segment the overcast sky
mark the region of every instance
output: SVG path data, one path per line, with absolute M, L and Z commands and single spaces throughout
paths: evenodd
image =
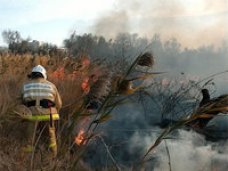
M 50 42 L 61 46 L 63 40 L 69 36 L 75 29 L 78 34 L 88 33 L 92 33 L 105 36 L 109 38 L 114 36 L 119 32 L 124 32 L 137 33 L 141 36 L 152 37 L 154 33 L 159 33 L 164 41 L 175 36 L 185 47 L 195 47 L 212 44 L 219 47 L 223 41 L 228 41 L 228 0 L 63 0 L 0 0 L 0 29 L 1 33 L 4 29 L 18 30 L 24 39 L 29 36 L 33 39 Z M 0 45 L 4 45 L 3 41 L 1 36 L 0 41 Z

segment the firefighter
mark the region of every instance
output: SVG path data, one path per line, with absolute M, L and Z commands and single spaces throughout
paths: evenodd
M 47 80 L 47 73 L 44 67 L 40 65 L 36 65 L 32 70 L 31 74 L 28 75 L 28 80 L 23 84 L 22 91 L 22 100 L 24 105 L 30 109 L 32 115 L 25 115 L 25 118 L 31 121 L 35 121 L 32 124 L 33 130 L 30 125 L 28 130 L 29 138 L 33 148 L 35 142 L 35 138 L 38 133 L 43 136 L 46 131 L 47 135 L 49 132 L 49 146 L 55 157 L 57 153 L 57 148 L 55 131 L 55 127 L 56 121 L 60 118 L 58 113 L 62 105 L 62 101 L 57 89 L 55 85 Z

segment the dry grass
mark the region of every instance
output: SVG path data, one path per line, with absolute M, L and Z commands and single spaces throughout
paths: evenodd
M 177 88 L 176 83 L 172 85 L 169 83 L 163 86 L 163 82 L 157 83 L 156 82 L 149 86 L 149 89 L 153 89 L 154 94 L 150 94 L 142 85 L 132 88 L 132 82 L 135 80 L 143 80 L 156 74 L 149 72 L 148 67 L 152 67 L 154 63 L 151 55 L 141 55 L 136 58 L 127 70 L 115 70 L 116 67 L 112 70 L 109 65 L 100 61 L 91 61 L 88 56 L 84 54 L 80 54 L 75 58 L 55 58 L 47 56 L 32 56 L 30 55 L 16 56 L 10 54 L 1 57 L 0 102 L 0 162 L 0 170 L 54 170 L 58 171 L 65 170 L 92 170 L 82 161 L 82 157 L 91 141 L 95 139 L 101 139 L 106 149 L 108 148 L 100 135 L 96 132 L 96 128 L 103 122 L 108 121 L 112 116 L 112 112 L 114 108 L 123 103 L 132 95 L 139 90 L 150 96 L 152 100 L 156 96 L 162 97 L 164 90 L 170 91 L 163 102 L 158 105 L 161 109 L 161 116 L 171 112 L 174 104 L 179 105 L 187 95 L 189 99 L 197 99 L 197 93 L 200 87 L 200 83 L 188 83 Z M 63 107 L 60 112 L 61 118 L 57 132 L 58 152 L 57 158 L 53 159 L 50 152 L 46 150 L 45 144 L 39 143 L 34 154 L 34 156 L 31 161 L 31 153 L 26 152 L 23 147 L 27 144 L 24 135 L 24 130 L 28 128 L 28 123 L 17 116 L 13 112 L 18 104 L 20 104 L 20 89 L 27 75 L 36 64 L 41 64 L 47 69 L 48 75 L 48 79 L 56 85 L 62 97 L 63 103 Z M 215 104 L 193 111 L 188 109 L 180 111 L 186 115 L 185 119 L 181 118 L 177 123 L 164 130 L 144 156 L 142 162 L 146 161 L 148 154 L 161 143 L 164 138 L 174 130 L 181 127 L 202 116 L 205 112 L 214 108 Z M 96 112 L 89 112 L 86 108 L 90 100 L 96 100 L 100 104 Z M 75 144 L 75 137 L 82 128 L 84 131 L 84 138 L 80 145 Z M 109 151 L 109 155 L 113 163 L 113 170 L 120 169 Z
M 94 64 L 90 64 L 90 59 L 84 55 L 79 55 L 76 59 L 71 58 L 57 59 L 46 56 L 36 56 L 28 55 L 16 56 L 9 54 L 1 56 L 1 60 L 0 99 L 0 116 L 1 120 L 0 124 L 1 128 L 0 134 L 1 136 L 0 141 L 1 145 L 0 147 L 1 159 L 0 170 L 27 170 L 30 166 L 31 155 L 23 150 L 24 145 L 26 144 L 24 136 L 24 130 L 27 129 L 27 122 L 23 121 L 20 117 L 16 117 L 13 113 L 19 103 L 20 105 L 20 93 L 23 82 L 34 66 L 38 64 L 42 65 L 47 69 L 49 80 L 56 85 L 62 97 L 63 103 L 63 107 L 60 112 L 61 118 L 60 128 L 58 132 L 58 140 L 61 144 L 63 138 L 60 134 L 65 133 L 73 115 L 77 112 L 84 103 L 84 98 L 88 95 L 88 90 L 94 82 L 90 79 L 91 75 L 98 77 L 103 74 L 101 65 Z M 58 158 L 59 160 L 51 160 L 50 154 L 44 150 L 42 150 L 42 144 L 39 148 L 34 157 L 35 162 L 33 167 L 34 169 L 51 170 L 68 170 L 72 165 L 72 159 L 75 158 L 75 154 L 70 154 L 66 143 L 61 145 L 67 147 L 59 150 L 60 152 Z M 72 142 L 72 136 L 76 135 L 74 128 L 70 132 L 69 137 L 64 138 L 68 140 L 64 143 Z M 83 163 L 79 161 L 80 170 L 88 170 Z M 75 119 L 75 123 L 80 122 L 81 118 L 79 117 Z M 86 88 L 81 85 L 84 81 Z M 45 160 L 48 155 L 50 159 Z M 89 83 L 84 80 L 89 79 Z
M 132 72 L 140 59 L 139 55 L 127 71 L 119 71 L 111 72 L 110 66 L 100 61 L 91 61 L 86 54 L 80 54 L 75 58 L 55 58 L 47 56 L 37 56 L 27 55 L 17 56 L 8 54 L 1 57 L 0 104 L 0 116 L 1 120 L 0 124 L 1 128 L 0 133 L 0 149 L 1 157 L 0 170 L 76 170 L 90 170 L 83 162 L 81 158 L 86 149 L 89 142 L 98 136 L 94 131 L 99 124 L 110 119 L 111 111 L 120 103 L 115 100 L 118 95 L 119 86 L 125 81 Z M 27 142 L 23 135 L 28 126 L 28 122 L 23 120 L 17 115 L 14 112 L 20 101 L 20 90 L 24 80 L 33 67 L 38 64 L 42 64 L 47 70 L 48 74 L 48 79 L 56 85 L 62 97 L 63 103 L 63 107 L 60 112 L 61 118 L 57 132 L 58 152 L 57 158 L 52 159 L 50 152 L 45 149 L 45 145 L 41 143 L 36 147 L 34 155 L 26 151 L 24 148 Z M 101 105 L 96 113 L 92 113 L 86 110 L 88 99 L 98 101 Z M 80 146 L 74 143 L 74 139 L 78 132 L 82 128 L 86 129 L 85 138 Z M 114 79 L 116 73 L 123 73 L 115 87 L 112 87 Z M 143 64 L 151 66 L 153 64 L 151 60 L 148 64 L 145 58 Z

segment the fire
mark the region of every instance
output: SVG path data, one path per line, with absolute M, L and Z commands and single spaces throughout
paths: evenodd
M 88 58 L 84 58 L 82 61 L 82 65 L 86 67 L 88 67 L 90 64 L 90 60 Z
M 51 76 L 52 77 L 56 79 L 63 80 L 65 76 L 65 71 L 63 67 L 61 67 L 59 68 L 52 73 Z
M 84 145 L 86 143 L 84 135 L 84 132 L 85 134 L 84 130 L 80 130 L 78 134 L 75 138 L 75 143 L 78 145 Z
M 85 93 L 87 93 L 85 94 L 89 93 L 90 89 L 89 81 L 89 77 L 85 77 L 87 78 L 84 78 L 83 83 L 82 81 L 81 87 L 84 92 Z

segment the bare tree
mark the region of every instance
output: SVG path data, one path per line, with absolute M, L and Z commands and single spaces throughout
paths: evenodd
M 8 30 L 4 30 L 2 33 L 3 40 L 9 45 L 14 43 L 18 43 L 21 42 L 22 39 L 20 33 L 18 31 Z

